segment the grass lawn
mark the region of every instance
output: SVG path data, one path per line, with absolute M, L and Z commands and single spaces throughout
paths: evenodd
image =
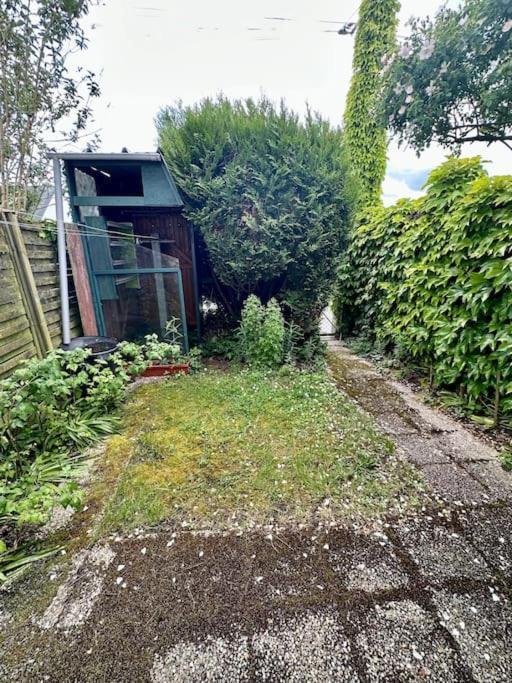
M 233 368 L 225 372 L 208 370 L 195 375 L 178 377 L 162 383 L 142 385 L 133 392 L 125 409 L 123 431 L 107 443 L 106 466 L 122 471 L 107 503 L 99 533 L 155 524 L 165 519 L 199 526 L 223 526 L 235 523 L 308 521 L 315 515 L 337 518 L 357 513 L 366 515 L 415 504 L 421 485 L 413 468 L 396 457 L 391 441 L 376 432 L 371 421 L 338 389 L 325 373 L 310 373 L 288 370 L 273 374 Z

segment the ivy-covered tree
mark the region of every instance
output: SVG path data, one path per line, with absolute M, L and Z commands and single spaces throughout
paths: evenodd
M 235 320 L 239 317 L 242 304 L 250 294 L 256 294 L 264 303 L 275 297 L 285 306 L 285 310 L 307 334 L 314 329 L 322 308 L 327 304 L 334 277 L 336 261 L 342 249 L 351 201 L 345 166 L 341 133 L 316 116 L 308 115 L 304 123 L 284 106 L 276 108 L 267 100 L 230 102 L 222 97 L 216 100 L 205 100 L 193 107 L 169 107 L 162 110 L 157 119 L 160 146 L 185 199 L 187 215 L 199 231 L 205 243 L 209 274 L 214 288 L 206 293 Z
M 0 0 L 0 192 L 1 206 L 13 210 L 26 210 L 32 192 L 40 185 L 46 175 L 48 164 L 45 154 L 48 149 L 47 139 L 62 121 L 70 123 L 64 134 L 72 141 L 85 126 L 90 114 L 90 97 L 100 93 L 92 73 L 83 69 L 68 71 L 68 57 L 74 50 L 83 50 L 87 43 L 81 23 L 91 4 L 91 0 Z
M 386 167 L 386 126 L 382 122 L 377 107 L 381 85 L 381 75 L 384 61 L 394 48 L 399 3 L 395 0 L 362 0 L 360 8 L 355 41 L 353 64 L 353 73 L 344 116 L 344 138 L 347 155 L 353 172 L 360 185 L 360 204 L 363 206 L 379 200 Z
M 382 96 L 383 119 L 399 140 L 409 143 L 419 152 L 435 141 L 450 148 L 458 148 L 461 144 L 479 141 L 490 143 L 499 141 L 512 148 L 512 3 L 508 0 L 466 0 L 456 9 L 443 7 L 434 19 L 412 19 L 410 36 L 402 42 L 387 69 Z

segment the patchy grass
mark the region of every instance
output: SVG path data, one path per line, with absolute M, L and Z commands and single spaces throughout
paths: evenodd
M 196 375 L 177 377 L 163 383 L 142 385 L 134 392 L 126 408 L 123 432 L 108 442 L 106 458 L 127 463 L 107 504 L 99 533 L 155 524 L 166 519 L 205 526 L 254 521 L 307 521 L 313 514 L 332 515 L 387 511 L 395 505 L 402 507 L 414 503 L 419 483 L 414 469 L 394 456 L 392 442 L 376 432 L 371 421 L 344 395 L 324 373 L 310 373 L 286 370 L 275 375 L 254 371 L 232 369 L 226 372 L 210 371 Z
M 503 469 L 508 472 L 512 472 L 512 450 L 503 450 L 499 455 L 500 461 Z

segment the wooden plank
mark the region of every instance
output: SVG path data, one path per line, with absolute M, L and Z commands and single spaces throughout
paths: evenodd
M 0 363 L 0 377 L 5 377 L 18 367 L 23 361 L 31 358 L 35 355 L 35 351 L 34 346 L 13 357 L 4 363 Z
M 33 341 L 28 327 L 27 329 L 18 334 L 13 336 L 2 342 L 1 357 L 0 362 L 4 363 L 11 356 L 15 353 L 19 353 L 23 349 L 31 345 L 33 346 Z
M 11 336 L 17 332 L 25 329 L 29 329 L 29 324 L 25 315 L 13 321 L 8 327 L 4 326 L 0 326 L 0 340 L 4 341 L 3 340 Z
M 5 228 L 6 241 L 11 249 L 17 277 L 35 344 L 38 354 L 42 357 L 52 348 L 52 344 L 41 305 L 36 284 L 21 231 L 15 214 L 6 214 L 10 225 Z
M 89 336 L 96 336 L 98 332 L 91 289 L 89 279 L 84 250 L 80 234 L 73 230 L 67 230 L 67 237 L 68 251 L 70 259 L 81 321 L 84 335 Z
M 9 321 L 14 320 L 21 317 L 28 320 L 23 306 L 16 302 L 17 303 L 3 304 L 0 307 L 0 324 L 1 322 L 6 329 L 9 325 Z

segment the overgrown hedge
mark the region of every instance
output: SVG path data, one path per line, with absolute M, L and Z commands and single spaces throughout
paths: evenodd
M 386 347 L 395 349 L 425 368 L 436 385 L 456 390 L 472 410 L 486 408 L 505 419 L 512 414 L 512 176 L 490 177 L 484 171 L 479 157 L 464 159 L 451 158 L 432 172 L 428 180 L 426 195 L 418 200 L 402 200 L 390 208 L 380 207 L 366 214 L 356 231 L 341 268 L 335 306 L 340 328 L 346 333 L 362 333 Z
M 258 296 L 265 304 L 274 296 L 283 306 L 285 315 L 299 326 L 308 340 L 316 332 L 321 311 L 327 305 L 334 281 L 338 257 L 343 248 L 353 199 L 353 191 L 344 159 L 342 134 L 318 117 L 309 114 L 303 122 L 283 104 L 277 108 L 265 99 L 229 102 L 222 97 L 216 100 L 207 99 L 192 107 L 166 107 L 160 113 L 157 120 L 160 145 L 186 203 L 185 212 L 200 234 L 199 247 L 205 246 L 204 258 L 199 258 L 203 295 L 217 304 L 234 326 L 239 322 L 242 305 L 250 294 Z

